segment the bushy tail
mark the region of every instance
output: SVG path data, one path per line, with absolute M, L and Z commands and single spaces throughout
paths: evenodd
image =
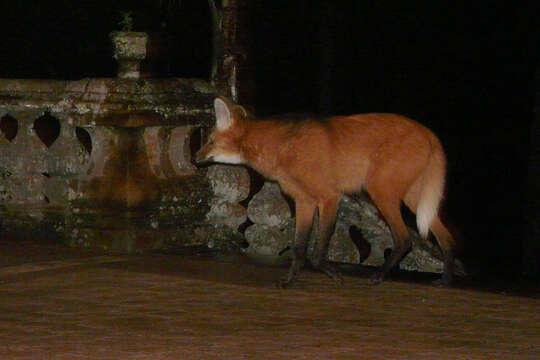
M 443 196 L 445 183 L 446 162 L 442 147 L 438 146 L 434 146 L 427 165 L 421 178 L 422 183 L 418 205 L 416 213 L 417 215 L 417 226 L 420 234 L 423 238 L 427 238 L 430 226 L 433 220 L 437 215 L 439 210 L 439 206 Z

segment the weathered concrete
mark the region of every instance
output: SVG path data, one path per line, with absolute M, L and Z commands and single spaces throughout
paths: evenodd
M 97 78 L 74 81 L 27 79 L 0 79 L 0 226 L 4 234 L 24 238 L 51 235 L 75 245 L 99 244 L 103 248 L 131 251 L 180 245 L 202 245 L 212 247 L 233 247 L 240 234 L 236 228 L 246 220 L 245 208 L 238 204 L 240 200 L 226 197 L 238 191 L 230 186 L 227 195 L 216 192 L 215 184 L 222 180 L 191 165 L 191 154 L 205 139 L 206 131 L 214 122 L 212 102 L 217 94 L 233 97 L 245 103 L 248 95 L 253 78 L 246 72 L 247 56 L 243 46 L 246 33 L 240 29 L 246 26 L 248 0 L 223 2 L 217 8 L 215 2 L 209 2 L 214 28 L 213 70 L 210 82 L 199 79 L 154 79 L 162 74 L 154 72 L 158 53 L 165 57 L 171 40 L 163 33 L 160 40 L 153 33 L 115 32 L 111 34 L 115 59 L 119 62 L 118 79 Z M 249 176 L 242 175 L 244 187 L 239 193 L 249 194 Z
M 327 258 L 332 262 L 381 266 L 385 260 L 385 254 L 393 249 L 393 242 L 391 232 L 374 205 L 366 198 L 360 197 L 356 199 L 345 195 L 340 202 L 334 234 L 331 239 Z M 280 264 L 286 262 L 291 256 L 290 252 L 279 253 L 294 242 L 294 219 L 291 215 L 289 205 L 281 193 L 279 185 L 275 183 L 266 182 L 261 189 L 249 202 L 247 213 L 249 218 L 254 224 L 246 229 L 245 236 L 249 246 L 242 250 L 249 256 L 267 263 L 275 263 Z M 443 269 L 442 255 L 439 248 L 430 241 L 422 239 L 415 230 L 410 229 L 413 240 L 413 247 L 411 251 L 399 264 L 399 268 L 411 271 L 442 273 Z M 313 231 L 308 248 L 308 257 L 310 256 L 317 238 L 317 231 Z M 465 271 L 461 262 L 456 260 L 456 274 L 464 275 Z
M 280 187 L 277 183 L 269 182 L 265 182 L 263 186 L 259 192 L 253 196 L 248 205 L 248 218 L 255 224 L 260 224 L 274 227 L 281 228 L 287 224 L 291 218 L 291 210 L 287 202 L 282 195 Z
M 197 125 L 210 126 L 213 122 L 212 102 L 216 94 L 215 90 L 208 82 L 198 79 L 146 79 L 142 80 L 97 78 L 74 81 L 26 79 L 0 79 L 0 98 L 2 106 L 0 117 L 9 114 L 17 119 L 20 113 L 34 111 L 34 115 L 43 114 L 47 109 L 54 117 L 62 114 L 71 126 L 121 126 L 125 127 Z
M 117 76 L 121 78 L 136 79 L 140 77 L 140 62 L 147 57 L 147 45 L 149 38 L 148 34 L 143 32 L 137 32 L 115 31 L 110 34 L 110 38 L 113 46 L 113 56 L 118 62 L 118 72 Z
M 173 245 L 206 244 L 211 233 L 226 236 L 227 230 L 206 220 L 212 193 L 204 170 L 199 170 L 191 164 L 192 138 L 198 136 L 198 142 L 204 140 L 205 129 L 213 123 L 212 99 L 217 95 L 209 83 L 196 79 L 133 80 L 119 79 L 86 79 L 74 81 L 0 79 L 0 115 L 2 130 L 0 137 L 0 211 L 2 230 L 12 236 L 33 237 L 40 233 L 55 235 L 74 245 L 89 245 L 98 243 L 104 248 L 132 251 Z
M 206 216 L 207 220 L 214 224 L 220 224 L 225 226 L 236 232 L 239 226 L 247 220 L 247 209 L 239 203 L 247 198 L 249 194 L 250 184 L 250 179 L 248 171 L 244 167 L 215 164 L 209 167 L 207 173 L 207 179 L 210 185 L 213 195 L 210 201 L 210 210 Z M 242 236 L 237 232 L 238 237 Z

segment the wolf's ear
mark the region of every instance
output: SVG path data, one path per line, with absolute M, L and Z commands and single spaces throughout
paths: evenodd
M 248 112 L 244 107 L 239 105 L 235 105 L 232 109 L 233 116 L 234 116 L 236 120 L 245 120 L 249 119 L 250 116 Z
M 214 105 L 216 117 L 216 128 L 220 130 L 225 130 L 229 128 L 233 123 L 233 118 L 232 114 L 231 109 L 232 104 L 226 99 L 221 97 L 219 97 L 214 100 Z

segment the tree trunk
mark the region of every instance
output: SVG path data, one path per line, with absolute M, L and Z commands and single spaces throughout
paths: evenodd
M 245 105 L 254 104 L 255 82 L 254 68 L 249 55 L 250 16 L 249 0 L 208 0 L 213 22 L 213 56 L 211 76 L 211 82 L 221 94 Z

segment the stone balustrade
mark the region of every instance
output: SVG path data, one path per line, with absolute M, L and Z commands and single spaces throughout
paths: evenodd
M 73 245 L 99 246 L 107 249 L 136 250 L 181 245 L 206 244 L 212 233 L 213 243 L 220 233 L 226 238 L 234 228 L 209 223 L 206 216 L 215 197 L 206 176 L 206 169 L 200 170 L 191 164 L 191 155 L 200 145 L 213 121 L 212 101 L 216 95 L 215 89 L 207 82 L 197 79 L 85 79 L 76 81 L 0 79 L 0 225 L 3 236 L 62 239 Z

